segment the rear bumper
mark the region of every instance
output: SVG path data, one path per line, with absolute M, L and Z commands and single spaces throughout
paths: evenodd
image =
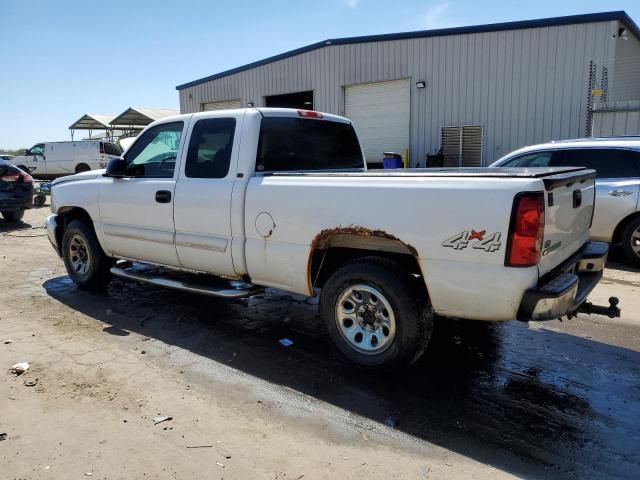
M 33 204 L 33 188 L 26 188 L 22 187 L 17 192 L 16 190 L 9 192 L 0 192 L 0 211 L 8 211 L 12 212 L 32 208 Z
M 526 291 L 518 311 L 517 319 L 523 321 L 539 321 L 557 319 L 567 315 L 573 315 L 586 300 L 588 295 L 595 287 L 602 277 L 609 249 L 608 244 L 601 242 L 589 242 L 579 253 L 564 263 L 551 274 L 545 276 L 537 287 Z

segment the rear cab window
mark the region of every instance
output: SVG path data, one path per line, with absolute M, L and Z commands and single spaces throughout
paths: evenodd
M 591 148 L 587 149 L 575 149 L 559 150 L 552 160 L 549 166 L 582 166 L 587 168 L 596 170 L 597 174 L 597 178 L 634 178 L 640 176 L 638 157 L 638 152 L 621 149 L 616 149 Z
M 360 170 L 364 169 L 364 159 L 357 136 L 351 124 L 318 119 L 287 117 L 264 117 L 261 121 L 261 125 L 256 165 L 256 172 L 313 171 Z

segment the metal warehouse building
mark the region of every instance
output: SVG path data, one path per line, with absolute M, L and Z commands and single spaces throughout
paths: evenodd
M 640 133 L 640 30 L 625 12 L 620 11 L 477 26 L 327 40 L 178 86 L 181 113 L 206 110 L 257 106 L 274 106 L 313 109 L 347 116 L 353 120 L 370 163 L 380 161 L 384 151 L 408 152 L 411 166 L 425 166 L 425 154 L 443 151 L 446 165 L 478 166 L 488 164 L 514 149 L 530 144 L 589 135 L 600 128 L 612 130 L 604 133 Z M 624 111 L 624 124 L 614 125 L 612 115 L 620 117 L 620 110 Z

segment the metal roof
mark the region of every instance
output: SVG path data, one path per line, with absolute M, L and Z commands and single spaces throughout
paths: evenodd
M 148 108 L 136 107 L 130 107 L 115 118 L 110 122 L 111 126 L 143 127 L 157 120 L 171 116 L 178 115 L 179 111 L 172 109 Z
M 111 123 L 114 118 L 116 118 L 116 114 L 96 114 L 86 113 L 79 119 L 70 126 L 69 129 L 74 130 L 86 130 L 103 129 L 107 129 L 111 128 Z
M 296 49 L 261 60 L 182 84 L 175 88 L 180 90 L 258 67 L 267 64 L 288 58 L 327 46 L 420 38 L 504 31 L 555 26 L 611 21 L 618 21 L 625 25 L 636 37 L 640 39 L 640 29 L 624 10 L 605 12 L 528 20 L 461 27 L 365 36 L 329 39 Z

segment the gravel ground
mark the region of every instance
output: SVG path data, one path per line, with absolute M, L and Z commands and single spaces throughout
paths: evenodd
M 312 479 L 387 478 L 640 478 L 640 273 L 612 261 L 592 298 L 601 303 L 613 294 L 621 298 L 622 320 L 583 316 L 566 322 L 484 324 L 453 322 L 439 322 L 431 347 L 419 365 L 397 375 L 364 372 L 340 359 L 325 340 L 317 315 L 316 301 L 272 290 L 250 300 L 231 303 L 115 280 L 103 295 L 80 291 L 71 283 L 41 228 L 48 209 L 29 210 L 20 226 L 0 222 L 0 430 L 0 477 L 9 479 L 138 478 Z M 9 373 L 9 367 L 25 360 L 31 368 L 20 377 Z M 289 337 L 295 344 L 283 348 L 277 340 Z M 157 416 L 169 416 L 173 419 L 153 425 Z

